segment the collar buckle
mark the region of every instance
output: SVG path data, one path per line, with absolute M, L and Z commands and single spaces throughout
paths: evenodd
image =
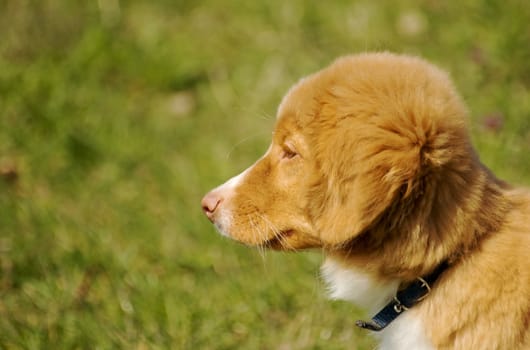
M 421 283 L 420 286 L 421 288 L 425 288 L 426 291 L 425 291 L 424 295 L 418 298 L 417 300 L 418 302 L 423 300 L 424 299 L 429 295 L 431 291 L 431 287 L 423 278 L 419 277 L 415 278 Z
M 431 285 L 436 281 L 443 271 L 445 271 L 448 265 L 445 261 L 433 272 L 429 275 L 424 277 L 418 277 L 404 289 L 398 291 L 389 303 L 373 317 L 371 321 L 357 321 L 356 325 L 362 328 L 374 331 L 380 331 L 383 329 L 403 312 L 409 309 L 427 297 L 431 292 Z

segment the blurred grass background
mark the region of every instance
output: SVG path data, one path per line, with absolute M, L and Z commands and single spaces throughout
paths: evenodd
M 369 50 L 389 50 L 420 55 L 448 69 L 471 109 L 473 138 L 484 162 L 501 177 L 517 184 L 530 184 L 530 7 L 524 0 L 396 1 L 341 1 L 327 2 L 263 0 L 132 1 L 0 0 L 0 349 L 369 349 L 374 347 L 365 333 L 355 329 L 354 321 L 363 314 L 351 304 L 328 301 L 317 271 L 323 255 L 315 251 L 302 254 L 260 253 L 220 238 L 201 213 L 199 202 L 203 193 L 250 165 L 267 147 L 277 105 L 288 87 L 303 76 L 325 66 L 339 55 Z

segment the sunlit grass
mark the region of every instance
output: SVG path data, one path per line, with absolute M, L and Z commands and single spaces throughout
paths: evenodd
M 0 221 L 0 347 L 10 349 L 124 348 L 219 349 L 371 349 L 369 338 L 353 324 L 361 313 L 351 304 L 328 301 L 317 271 L 323 257 L 318 251 L 300 254 L 260 253 L 221 238 L 200 213 L 199 199 L 207 190 L 247 167 L 267 148 L 276 107 L 287 88 L 304 75 L 323 67 L 339 55 L 367 50 L 389 50 L 421 55 L 452 72 L 455 83 L 470 106 L 473 138 L 483 161 L 505 180 L 530 185 L 530 56 L 529 7 L 522 1 L 397 2 L 347 1 L 328 2 L 280 1 L 106 1 L 9 1 L 0 3 Z

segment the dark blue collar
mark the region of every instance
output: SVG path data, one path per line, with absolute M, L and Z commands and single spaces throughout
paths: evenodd
M 441 274 L 448 268 L 448 262 L 443 262 L 430 274 L 423 277 L 419 277 L 410 284 L 404 289 L 398 291 L 391 301 L 387 304 L 368 322 L 360 320 L 356 321 L 356 325 L 362 328 L 374 331 L 380 331 L 390 324 L 393 321 L 402 313 L 415 305 L 427 297 L 431 290 L 431 287 Z

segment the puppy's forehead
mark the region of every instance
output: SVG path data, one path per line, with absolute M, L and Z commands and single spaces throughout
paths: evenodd
M 292 119 L 292 121 L 299 125 L 306 125 L 312 118 L 314 116 L 317 105 L 317 97 L 322 89 L 322 85 L 319 78 L 319 72 L 302 79 L 292 87 L 290 89 L 284 97 L 278 108 L 277 115 L 278 124 L 282 123 L 284 119 Z

